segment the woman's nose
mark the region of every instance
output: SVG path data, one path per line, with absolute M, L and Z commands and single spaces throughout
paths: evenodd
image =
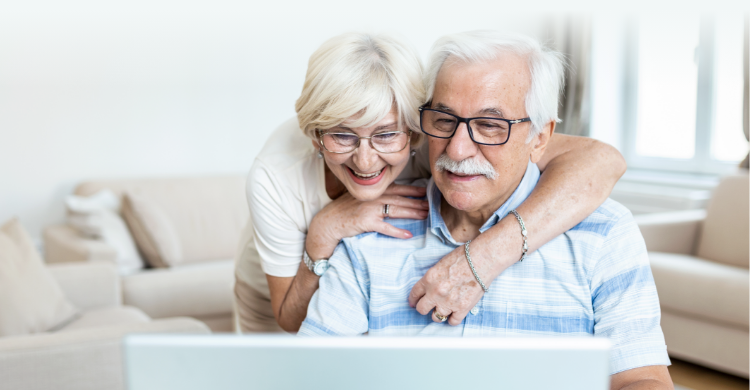
M 378 154 L 371 146 L 369 140 L 365 139 L 361 139 L 360 144 L 356 151 L 355 150 L 353 161 L 362 172 L 368 172 L 375 164 L 379 158 Z

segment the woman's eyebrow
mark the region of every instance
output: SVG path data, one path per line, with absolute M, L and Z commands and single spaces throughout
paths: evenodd
M 395 126 L 397 124 L 394 122 L 389 124 L 379 126 L 374 129 L 376 131 L 391 128 Z

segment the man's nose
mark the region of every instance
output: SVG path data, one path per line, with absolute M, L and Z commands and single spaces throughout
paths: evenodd
M 370 168 L 372 168 L 376 163 L 379 157 L 377 152 L 371 147 L 369 140 L 365 139 L 361 139 L 359 146 L 354 153 L 353 161 L 359 170 L 369 173 Z
M 446 153 L 455 161 L 460 161 L 472 157 L 476 154 L 478 147 L 476 143 L 474 143 L 469 134 L 468 126 L 465 122 L 459 124 L 454 135 L 450 140 L 448 146 L 447 144 Z

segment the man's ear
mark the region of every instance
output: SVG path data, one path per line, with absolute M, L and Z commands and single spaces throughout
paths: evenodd
M 556 126 L 556 121 L 549 121 L 544 127 L 541 133 L 535 136 L 531 141 L 532 145 L 533 144 L 530 157 L 530 161 L 535 164 L 540 161 L 553 134 Z

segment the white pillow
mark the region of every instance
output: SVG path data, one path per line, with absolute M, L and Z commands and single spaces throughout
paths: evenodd
M 65 200 L 68 211 L 68 224 L 85 236 L 102 240 L 114 248 L 117 254 L 116 261 L 120 274 L 128 274 L 143 268 L 144 264 L 131 235 L 125 223 L 119 214 L 120 202 L 116 195 L 109 190 L 104 189 L 88 197 L 71 195 Z

